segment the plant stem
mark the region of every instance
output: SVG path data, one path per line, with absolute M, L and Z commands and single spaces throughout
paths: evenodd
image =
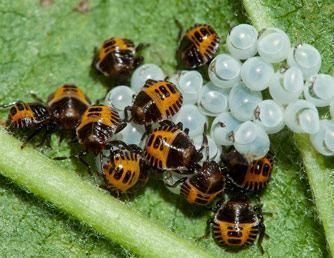
M 266 7 L 262 5 L 260 0 L 243 0 L 243 3 L 249 19 L 250 19 L 252 23 L 259 31 L 263 29 L 263 28 L 270 27 L 274 26 L 276 22 L 275 21 L 270 15 L 268 15 L 270 12 L 269 8 Z
M 182 239 L 152 223 L 135 212 L 131 210 L 118 200 L 107 194 L 90 183 L 83 180 L 73 171 L 66 171 L 59 166 L 56 161 L 51 160 L 33 149 L 28 147 L 22 150 L 20 148 L 21 144 L 18 140 L 11 136 L 1 127 L 0 130 L 0 171 L 6 177 L 42 198 L 52 203 L 64 211 L 92 227 L 97 231 L 108 238 L 130 250 L 140 256 L 149 257 L 207 257 L 209 256 L 205 251 Z
M 329 179 L 332 175 L 333 170 L 325 166 L 324 161 L 324 157 L 316 152 L 310 144 L 308 137 L 304 135 L 297 135 L 296 133 L 295 138 L 297 146 L 302 156 L 304 165 L 308 179 L 314 198 L 319 218 L 324 228 L 325 233 L 330 252 L 334 257 L 334 212 L 333 187 L 330 183 Z M 271 27 L 275 26 L 277 22 L 270 15 L 270 11 L 266 7 L 262 5 L 260 0 L 243 0 L 244 6 L 252 23 L 260 30 L 267 27 Z
M 317 153 L 311 145 L 309 140 L 306 135 L 295 135 L 296 143 L 299 150 L 302 156 L 308 179 L 310 185 L 312 190 L 315 202 L 319 217 L 323 225 L 330 252 L 334 255 L 334 199 L 332 195 L 333 194 L 331 182 L 332 181 L 328 179 L 333 176 L 333 169 L 328 168 L 324 163 L 325 159 L 321 154 Z

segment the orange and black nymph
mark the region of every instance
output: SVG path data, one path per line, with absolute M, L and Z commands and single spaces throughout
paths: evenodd
M 202 166 L 196 169 L 194 173 L 189 175 L 180 174 L 176 172 L 165 173 L 164 182 L 165 186 L 169 188 L 173 192 L 182 196 L 186 199 L 189 204 L 206 205 L 210 204 L 217 197 L 224 193 L 226 183 L 225 176 L 219 165 L 214 161 L 205 161 Z
M 147 182 L 148 178 L 148 171 L 145 167 L 145 162 L 142 154 L 142 150 L 138 146 L 134 145 L 127 145 L 123 142 L 122 146 L 118 146 L 118 148 L 111 147 L 109 156 L 106 162 L 103 162 L 102 166 L 103 176 L 105 183 L 105 188 L 109 190 L 109 191 L 118 195 L 131 191 L 132 192 L 142 186 Z
M 120 132 L 126 125 L 126 123 L 122 122 L 117 111 L 111 106 L 101 105 L 93 105 L 88 108 L 84 113 L 78 126 L 76 129 L 77 138 L 80 144 L 84 145 L 86 151 L 93 153 L 95 155 L 99 154 L 108 144 L 112 140 L 112 136 L 116 133 Z
M 136 53 L 142 48 L 143 48 L 143 44 L 139 44 L 136 48 L 131 40 L 118 37 L 112 37 L 104 42 L 100 49 L 96 53 L 92 63 L 92 65 L 95 69 L 103 74 L 108 77 L 124 80 L 130 76 L 134 70 L 136 68 L 143 62 L 144 58 Z
M 206 161 L 194 174 L 187 178 L 185 180 L 181 187 L 181 195 L 185 197 L 189 204 L 193 204 L 202 205 L 206 205 L 212 202 L 218 195 L 222 194 L 225 188 L 225 177 L 218 164 L 214 161 Z
M 10 131 L 25 131 L 30 132 L 30 136 L 25 140 L 25 144 L 32 139 L 36 135 L 41 131 L 44 130 L 45 134 L 42 140 L 48 140 L 48 146 L 49 144 L 49 135 L 55 131 L 56 127 L 53 118 L 49 109 L 44 104 L 36 102 L 32 103 L 27 103 L 19 101 L 11 104 L 5 105 L 1 105 L 1 108 L 11 107 L 9 113 L 8 118 L 6 122 L 6 128 Z
M 80 88 L 74 85 L 66 84 L 59 87 L 49 96 L 47 101 L 47 105 L 50 110 L 53 117 L 59 128 L 63 130 L 70 130 L 75 131 L 76 127 L 80 121 L 81 117 L 86 110 L 90 105 L 90 101 Z
M 185 34 L 181 38 L 177 53 L 178 56 L 183 65 L 187 68 L 197 68 L 209 63 L 213 58 L 219 46 L 219 38 L 217 34 L 211 26 L 207 24 L 196 24 L 188 29 Z
M 263 238 L 265 235 L 265 226 L 263 222 L 262 209 L 260 205 L 258 206 L 252 207 L 246 199 L 242 198 L 240 199 L 236 198 L 231 200 L 224 204 L 219 204 L 220 206 L 216 212 L 214 218 L 211 222 L 212 226 L 213 236 L 218 244 L 229 249 L 233 249 L 237 250 L 250 245 L 258 238 L 258 243 L 261 253 L 264 253 L 263 249 L 261 245 Z
M 12 129 L 36 129 L 42 127 L 50 122 L 52 118 L 50 111 L 46 106 L 40 103 L 33 103 L 17 102 L 13 104 L 10 104 L 11 106 L 6 124 L 7 128 Z M 2 106 L 5 107 L 7 106 Z
M 183 126 L 180 122 L 176 125 L 171 122 L 167 124 L 164 124 L 150 133 L 147 138 L 145 148 L 145 157 L 147 164 L 157 169 L 164 170 L 177 170 L 181 173 L 192 173 L 197 166 L 197 164 L 203 157 L 202 153 L 198 152 L 188 134 L 188 129 L 182 130 Z
M 225 173 L 227 177 L 233 184 L 239 188 L 252 192 L 258 192 L 264 189 L 268 182 L 270 178 L 273 167 L 273 162 L 272 158 L 268 155 L 260 159 L 249 162 L 239 153 L 235 149 L 226 154 L 222 153 L 222 163 L 226 166 Z
M 132 119 L 135 123 L 140 124 L 147 126 L 155 122 L 160 122 L 167 119 L 171 117 L 178 112 L 181 107 L 183 102 L 183 98 L 181 93 L 174 84 L 167 81 L 157 81 L 149 79 L 135 98 L 132 106 L 126 107 L 125 114 L 126 120 L 130 120 Z M 128 112 L 131 112 L 131 118 L 129 118 Z

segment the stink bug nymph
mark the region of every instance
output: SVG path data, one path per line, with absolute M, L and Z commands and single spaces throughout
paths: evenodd
M 111 106 L 93 105 L 88 108 L 84 113 L 78 126 L 76 129 L 77 137 L 80 144 L 84 145 L 85 149 L 95 155 L 99 154 L 108 144 L 112 140 L 112 136 L 116 133 L 120 132 L 126 125 L 126 123 L 122 122 L 117 111 Z
M 225 173 L 227 177 L 231 182 L 234 185 L 244 190 L 251 192 L 259 192 L 264 189 L 268 182 L 270 178 L 273 167 L 273 160 L 270 155 L 268 155 L 260 159 L 249 162 L 239 153 L 235 149 L 225 154 L 224 152 L 221 156 L 223 164 L 226 166 Z
M 143 62 L 144 58 L 142 56 L 138 56 L 137 52 L 145 46 L 141 44 L 135 47 L 134 43 L 130 40 L 118 37 L 112 37 L 104 42 L 100 49 L 96 53 L 92 63 L 93 68 L 105 75 L 107 77 L 109 77 L 123 80 L 127 78 L 131 75 L 135 68 L 139 66 Z
M 74 85 L 66 84 L 59 87 L 48 97 L 47 104 L 52 114 L 55 121 L 58 125 L 60 129 L 67 130 L 75 131 L 76 127 L 80 121 L 81 117 L 86 110 L 90 105 L 90 101 L 80 88 Z
M 181 188 L 181 193 L 186 199 L 190 204 L 206 205 L 210 203 L 220 194 L 224 191 L 225 187 L 225 177 L 218 164 L 214 161 L 205 161 L 202 167 L 198 169 L 195 173 L 185 180 Z
M 165 175 L 164 182 L 166 187 L 167 187 L 174 192 L 174 187 L 175 189 L 179 188 L 179 194 L 185 198 L 189 204 L 206 205 L 210 204 L 215 198 L 224 192 L 225 186 L 225 177 L 218 164 L 214 161 L 205 161 L 201 167 L 195 170 L 194 174 L 186 176 L 179 175 L 180 179 L 175 176 L 175 174 Z
M 183 98 L 181 93 L 174 84 L 167 81 L 157 81 L 149 79 L 135 98 L 132 106 L 126 107 L 125 112 L 125 116 L 127 121 L 133 120 L 135 123 L 140 124 L 147 126 L 155 122 L 160 122 L 167 119 L 171 117 L 178 112 L 181 107 L 183 102 Z M 131 112 L 131 118 L 129 118 L 128 112 Z
M 147 182 L 148 178 L 148 171 L 145 167 L 145 163 L 142 150 L 138 146 L 134 145 L 127 145 L 122 142 L 117 142 L 117 146 L 112 142 L 109 151 L 109 155 L 106 161 L 101 163 L 105 184 L 104 188 L 117 195 L 132 191 L 132 192 L 142 186 Z
M 189 130 L 185 129 L 183 132 L 182 127 L 183 129 L 182 123 L 175 124 L 165 121 L 160 127 L 153 130 L 147 137 L 145 148 L 145 156 L 147 164 L 154 168 L 162 170 L 177 170 L 181 173 L 192 173 L 198 165 L 198 163 L 203 157 L 202 153 L 196 149 L 192 141 L 188 135 Z
M 1 105 L 0 107 L 3 108 L 11 107 L 9 113 L 8 118 L 6 122 L 6 126 L 9 131 L 30 131 L 31 133 L 25 141 L 22 147 L 36 135 L 43 130 L 45 130 L 45 133 L 41 143 L 42 145 L 45 140 L 47 140 L 47 145 L 50 146 L 50 134 L 55 131 L 56 127 L 49 109 L 44 104 L 35 102 L 33 103 L 27 103 L 19 101 L 17 102 L 5 105 Z
M 219 46 L 219 38 L 217 34 L 211 26 L 206 24 L 196 24 L 188 29 L 181 39 L 177 52 L 179 58 L 183 65 L 187 68 L 197 68 L 209 63 L 213 58 Z
M 213 236 L 217 243 L 229 250 L 233 250 L 237 251 L 254 243 L 254 242 L 258 236 L 257 242 L 262 255 L 264 251 L 261 244 L 265 235 L 265 226 L 263 222 L 262 207 L 263 206 L 259 205 L 252 207 L 247 199 L 243 198 L 235 198 L 230 200 L 225 204 L 218 203 L 218 208 L 214 216 L 213 220 L 208 221 L 207 235 L 210 231 L 210 223 L 212 226 Z

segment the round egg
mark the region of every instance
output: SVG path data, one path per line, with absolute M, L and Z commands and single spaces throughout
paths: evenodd
M 130 82 L 131 87 L 135 92 L 139 92 L 140 90 L 148 79 L 159 80 L 164 80 L 166 76 L 165 75 L 161 68 L 155 64 L 145 64 L 140 66 L 139 66 L 134 72 L 131 78 L 131 84 Z
M 189 136 L 193 137 L 204 133 L 204 125 L 208 123 L 207 117 L 201 113 L 198 107 L 194 105 L 190 104 L 187 104 L 182 106 L 178 113 L 172 118 L 175 123 L 182 122 L 184 130 L 186 128 L 190 129 L 189 130 Z
M 256 29 L 252 25 L 246 24 L 240 24 L 232 28 L 227 37 L 226 42 L 227 47 L 229 51 L 234 58 L 244 60 L 251 57 L 256 55 L 257 51 L 257 43 L 258 33 Z
M 297 100 L 297 101 L 289 104 L 286 109 L 284 116 L 286 125 L 295 133 L 306 133 L 313 134 L 318 132 L 319 128 L 319 116 L 318 111 L 315 105 L 305 100 Z
M 201 74 L 199 72 L 195 71 L 181 71 L 173 75 L 169 76 L 167 80 L 175 84 L 181 92 L 183 97 L 183 103 L 186 104 L 194 104 L 197 102 L 199 93 L 203 85 L 203 78 Z
M 304 87 L 304 81 L 302 72 L 299 67 L 294 66 L 287 69 L 283 69 L 275 73 L 271 79 L 269 83 L 269 91 L 271 96 L 276 103 L 283 105 L 288 104 L 297 100 L 300 96 L 303 91 Z
M 213 84 L 219 87 L 224 88 L 229 88 L 233 87 L 236 83 L 240 81 L 240 76 L 241 64 L 239 60 L 237 60 L 230 55 L 226 54 L 220 54 L 213 59 L 209 66 L 208 70 L 208 74 L 210 79 Z
M 233 138 L 232 136 L 235 129 L 239 126 L 241 122 L 232 116 L 232 114 L 228 112 L 226 112 L 219 114 L 213 121 L 211 127 L 210 134 L 215 143 L 219 146 L 223 145 L 224 146 L 229 146 L 233 145 Z
M 314 104 L 315 106 L 320 107 L 324 107 L 329 105 L 334 98 L 334 78 L 331 76 L 327 74 L 318 74 L 311 77 L 307 80 L 306 85 L 304 89 L 304 96 L 306 100 Z
M 269 63 L 265 62 L 261 57 L 254 57 L 250 58 L 244 62 L 241 68 L 241 77 L 245 85 L 250 89 L 254 91 L 261 91 L 265 89 L 269 86 L 269 83 L 274 73 L 274 71 L 273 66 Z
M 132 103 L 135 93 L 130 87 L 122 85 L 113 88 L 108 92 L 106 96 L 104 101 L 106 105 L 112 105 L 119 111 L 124 111 L 125 107 L 130 106 Z
M 261 31 L 257 43 L 257 49 L 259 54 L 263 59 L 265 61 L 271 63 L 278 63 L 284 61 L 288 56 L 291 49 L 291 44 L 289 38 L 285 32 L 277 28 L 268 28 Z
M 284 119 L 284 111 L 282 107 L 274 102 L 273 100 L 265 100 L 261 102 L 260 102 L 255 111 L 255 118 L 254 122 L 262 126 L 266 133 L 271 134 L 277 133 L 283 129 L 285 124 Z
M 215 116 L 223 112 L 227 111 L 228 107 L 228 100 L 229 90 L 220 88 L 216 86 L 211 82 L 208 82 L 200 91 L 198 101 L 198 105 L 203 114 L 210 116 Z
M 319 130 L 317 133 L 313 134 L 310 135 L 310 140 L 315 149 L 320 153 L 325 156 L 333 156 L 334 154 L 334 121 L 332 120 L 320 120 L 319 126 Z
M 246 121 L 237 128 L 234 133 L 234 146 L 237 151 L 242 154 L 249 161 L 255 160 L 259 159 L 263 157 L 268 153 L 270 145 L 270 141 L 268 136 L 262 127 L 250 121 Z
M 303 43 L 298 45 L 293 49 L 290 52 L 287 60 L 290 67 L 295 66 L 296 66 L 300 68 L 303 74 L 305 80 L 306 79 L 307 79 L 313 75 L 317 74 L 319 72 L 321 65 L 322 61 L 321 56 L 318 50 L 314 47 L 312 45 Z
M 257 106 L 262 100 L 262 96 L 260 91 L 253 91 L 246 87 L 244 83 L 239 83 L 239 84 L 233 87 L 230 92 L 229 97 L 229 104 L 230 110 L 233 116 L 237 119 L 241 121 L 245 121 L 250 120 L 253 118 L 254 111 Z

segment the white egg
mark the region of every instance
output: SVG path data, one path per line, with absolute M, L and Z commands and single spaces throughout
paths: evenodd
M 284 104 L 288 104 L 297 100 L 300 96 L 303 91 L 304 87 L 304 82 L 303 75 L 301 71 L 298 67 L 294 66 L 287 69 L 283 69 L 275 73 L 271 79 L 269 83 L 269 91 L 271 96 L 276 103 L 284 105 Z
M 257 49 L 259 54 L 263 59 L 265 61 L 271 63 L 277 63 L 281 62 L 287 58 L 291 49 L 291 44 L 289 38 L 285 32 L 277 28 L 267 28 L 260 32 L 259 37 L 257 44 Z
M 131 105 L 133 101 L 133 97 L 135 96 L 135 92 L 129 87 L 127 86 L 121 85 L 113 88 L 108 92 L 105 98 L 105 104 L 108 105 L 112 105 L 119 111 L 124 111 L 125 107 L 129 106 Z
M 304 90 L 304 95 L 306 100 L 314 104 L 315 106 L 320 107 L 324 107 L 329 105 L 334 98 L 334 79 L 332 76 L 325 74 L 318 74 L 311 77 L 307 80 L 305 89 Z
M 203 85 L 203 78 L 201 74 L 199 72 L 195 71 L 188 71 L 184 70 L 177 73 L 168 77 L 167 80 L 175 84 L 178 88 L 182 94 L 183 98 L 183 103 L 186 104 L 194 104 L 197 102 L 199 93 Z
M 231 56 L 227 54 L 220 54 L 215 57 L 211 62 L 208 69 L 208 74 L 212 83 L 217 86 L 220 87 L 225 88 L 229 88 L 233 87 L 236 83 L 240 81 L 240 73 L 241 65 L 240 61 L 235 59 Z
M 265 131 L 269 134 L 273 134 L 278 132 L 282 130 L 283 129 L 285 124 L 284 119 L 284 111 L 282 107 L 274 102 L 273 100 L 265 100 L 261 102 L 260 102 L 255 111 L 255 120 L 254 122 L 262 126 Z
M 334 121 L 332 120 L 320 120 L 320 125 L 319 130 L 317 133 L 313 134 L 310 135 L 310 139 L 312 144 L 316 150 L 320 153 L 325 156 L 334 156 Z
M 117 139 L 122 141 L 126 143 L 127 144 L 131 144 L 142 145 L 143 143 L 143 141 L 141 141 L 143 134 L 144 136 L 145 130 L 144 126 L 135 124 L 131 122 L 127 124 L 127 125 L 122 131 L 117 134 L 116 135 Z
M 318 132 L 319 128 L 319 116 L 318 111 L 315 106 L 315 105 L 305 100 L 297 100 L 296 102 L 290 103 L 287 107 L 285 111 L 285 116 L 284 114 L 286 124 L 293 132 L 298 133 L 306 133 L 313 134 Z
M 242 154 L 246 159 L 250 161 L 259 159 L 263 157 L 268 153 L 270 145 L 270 141 L 268 136 L 262 127 L 250 121 L 246 121 L 237 128 L 234 133 L 234 146 L 237 151 Z
M 192 137 L 202 134 L 203 134 L 204 130 L 204 125 L 208 123 L 207 117 L 201 113 L 197 106 L 190 104 L 185 104 L 187 105 L 183 105 L 179 111 L 172 119 L 175 123 L 182 122 L 184 130 L 186 128 L 190 129 L 189 130 L 189 136 Z
M 304 79 L 307 79 L 313 75 L 317 74 L 319 72 L 321 65 L 322 60 L 319 52 L 316 48 L 311 45 L 307 44 L 303 43 L 305 44 L 300 44 L 290 51 L 287 61 L 288 61 L 289 66 L 296 66 L 300 68 L 304 76 Z
M 166 76 L 160 67 L 154 64 L 146 64 L 139 66 L 134 72 L 131 78 L 131 87 L 135 92 L 139 92 L 140 90 L 148 79 L 159 80 L 164 80 Z
M 233 131 L 239 126 L 241 122 L 233 117 L 230 112 L 226 112 L 219 114 L 213 121 L 211 127 L 210 134 L 212 138 L 218 146 L 229 146 L 233 145 Z
M 245 85 L 250 89 L 256 91 L 261 91 L 265 89 L 269 86 L 269 83 L 274 73 L 274 71 L 273 66 L 269 63 L 265 62 L 261 57 L 254 57 L 250 58 L 244 62 L 241 68 L 241 77 Z
M 220 88 L 216 86 L 211 82 L 208 82 L 200 91 L 198 101 L 198 105 L 203 114 L 210 116 L 215 116 L 222 112 L 227 111 L 228 107 L 228 100 L 229 90 Z
M 246 87 L 243 83 L 239 83 L 239 84 L 233 87 L 230 92 L 229 99 L 229 105 L 232 115 L 237 119 L 241 121 L 245 121 L 250 120 L 253 118 L 254 111 L 257 106 L 262 100 L 262 96 L 260 91 L 253 91 Z
M 226 40 L 227 47 L 232 56 L 235 58 L 244 60 L 248 58 L 256 55 L 257 51 L 257 43 L 258 33 L 256 29 L 252 26 L 248 24 L 241 24 L 232 28 L 232 29 L 229 33 Z

